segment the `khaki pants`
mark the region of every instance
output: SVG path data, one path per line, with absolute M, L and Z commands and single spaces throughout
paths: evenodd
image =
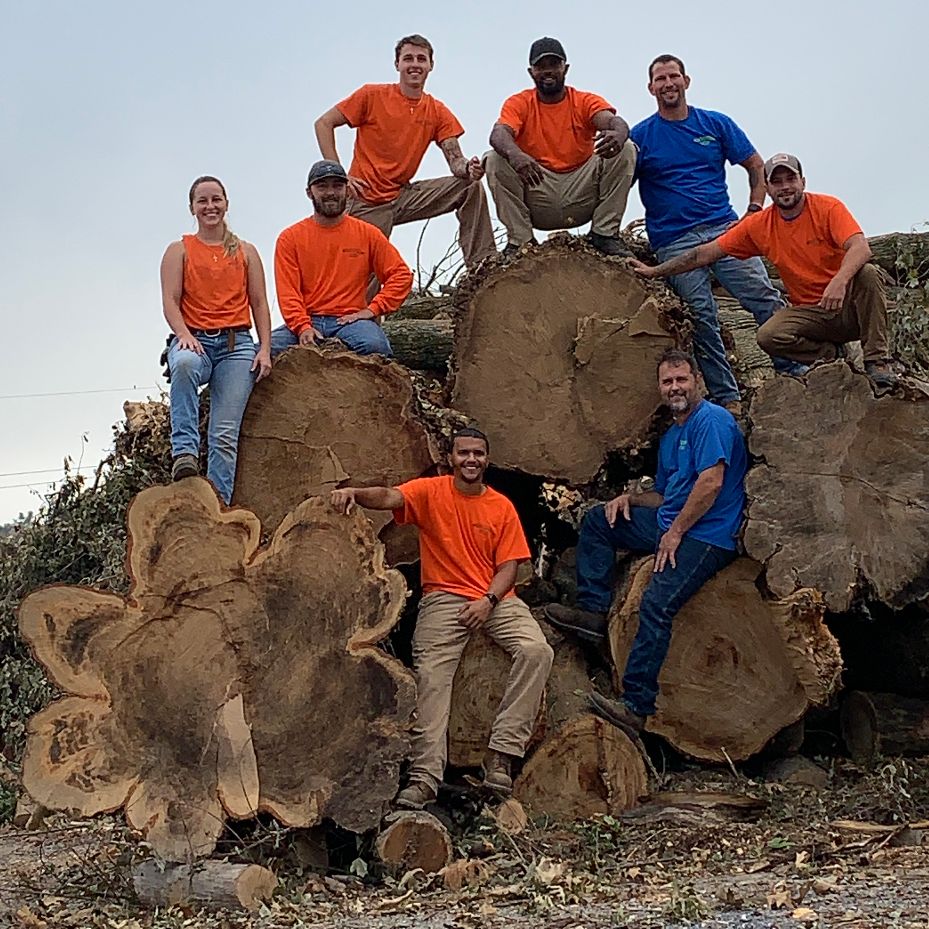
M 873 264 L 865 264 L 854 277 L 848 288 L 842 308 L 838 311 L 827 311 L 819 307 L 792 306 L 775 312 L 758 330 L 757 341 L 760 347 L 771 355 L 778 355 L 807 364 L 820 360 L 832 361 L 837 357 L 837 344 L 861 340 L 865 362 L 887 359 L 887 309 L 881 273 Z
M 619 234 L 636 163 L 636 151 L 632 141 L 627 141 L 619 154 L 608 160 L 595 155 L 572 172 L 559 173 L 543 168 L 543 180 L 535 187 L 527 187 L 507 160 L 492 150 L 483 157 L 489 187 L 495 203 L 498 217 L 507 229 L 509 243 L 520 246 L 532 240 L 532 229 L 551 230 L 572 228 L 591 222 L 591 232 L 614 238 Z
M 377 227 L 389 238 L 394 226 L 414 221 L 427 219 L 455 211 L 459 222 L 459 241 L 467 268 L 472 268 L 485 258 L 497 254 L 486 199 L 482 183 L 466 181 L 456 177 L 447 177 L 418 181 L 403 187 L 395 199 L 387 203 L 373 204 L 357 198 L 350 203 L 349 213 Z
M 443 592 L 434 592 L 425 596 L 420 604 L 413 641 L 413 657 L 417 686 L 417 719 L 413 731 L 411 781 L 423 782 L 436 789 L 443 776 L 447 757 L 447 735 L 451 706 L 453 679 L 471 633 L 457 621 L 457 611 L 469 601 L 465 597 Z M 499 602 L 484 625 L 486 631 L 513 659 L 506 689 L 498 709 L 488 748 L 521 758 L 532 732 L 553 660 L 553 652 L 525 603 L 515 596 Z

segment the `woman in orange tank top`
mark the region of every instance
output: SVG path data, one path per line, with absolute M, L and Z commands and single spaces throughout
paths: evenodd
M 199 389 L 210 385 L 207 476 L 225 503 L 230 502 L 235 474 L 239 429 L 253 383 L 270 373 L 270 318 L 263 267 L 255 246 L 236 237 L 224 222 L 229 203 L 222 183 L 213 176 L 198 177 L 189 191 L 189 207 L 199 226 L 195 235 L 186 235 L 168 247 L 160 265 L 164 315 L 174 334 L 168 350 L 174 481 L 199 474 Z M 253 318 L 260 342 L 256 347 L 250 332 Z

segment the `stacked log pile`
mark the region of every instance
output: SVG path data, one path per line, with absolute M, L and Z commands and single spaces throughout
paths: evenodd
M 508 265 L 485 264 L 433 318 L 427 305 L 389 324 L 399 360 L 389 362 L 326 349 L 295 348 L 283 355 L 253 393 L 243 425 L 233 507 L 225 510 L 200 478 L 142 492 L 129 511 L 131 591 L 126 599 L 73 588 L 45 588 L 24 601 L 21 628 L 64 696 L 34 718 L 24 772 L 25 787 L 43 805 L 88 814 L 121 808 L 158 854 L 175 863 L 211 854 L 224 821 L 266 811 L 288 826 L 310 826 L 325 819 L 359 832 L 379 827 L 399 782 L 415 695 L 410 672 L 377 646 L 396 625 L 411 578 L 387 566 L 416 560 L 415 543 L 382 515 L 339 517 L 327 504 L 328 490 L 341 485 L 395 484 L 442 468 L 441 445 L 453 425 L 471 421 L 489 433 L 497 479 L 526 490 L 516 500 L 525 524 L 549 534 L 531 539 L 535 554 L 570 544 L 570 533 L 537 492 L 543 479 L 588 502 L 611 495 L 635 476 L 654 471 L 656 440 L 664 425 L 655 387 L 655 359 L 666 346 L 689 347 L 690 325 L 682 306 L 664 285 L 641 282 L 620 260 L 603 258 L 569 237 L 526 251 Z M 929 595 L 929 395 L 912 380 L 888 396 L 876 397 L 865 376 L 837 363 L 816 369 L 804 381 L 758 375 L 751 407 L 746 556 L 729 566 L 686 606 L 675 628 L 652 732 L 689 757 L 713 762 L 746 760 L 841 689 L 842 653 L 834 633 L 847 614 L 879 601 L 899 613 Z M 649 788 L 640 746 L 585 711 L 594 671 L 588 652 L 546 628 L 557 658 L 515 794 L 532 813 L 572 819 L 633 808 Z M 481 633 L 469 644 L 455 681 L 449 760 L 463 767 L 478 765 L 508 670 L 507 657 Z M 442 866 L 449 856 L 438 819 L 394 819 L 379 845 L 382 858 L 401 866 L 421 847 Z M 611 613 L 610 651 L 621 670 L 636 627 L 638 601 L 651 568 L 647 561 L 629 574 Z M 747 371 L 764 369 L 743 319 L 733 349 Z M 446 383 L 426 380 L 448 358 Z M 880 717 L 882 701 L 867 704 Z

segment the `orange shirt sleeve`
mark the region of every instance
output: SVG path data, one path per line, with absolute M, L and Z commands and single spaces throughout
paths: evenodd
M 417 478 L 399 485 L 396 489 L 400 492 L 404 500 L 403 507 L 392 511 L 394 520 L 399 525 L 409 524 L 418 525 L 424 515 L 423 508 L 427 505 L 429 484 L 430 478 Z
M 447 139 L 459 137 L 464 134 L 464 130 L 460 123 L 448 107 L 443 102 L 436 100 L 436 127 L 434 137 L 434 141 L 439 144 Z
M 364 85 L 335 106 L 345 117 L 352 128 L 356 128 L 367 121 L 369 109 L 368 105 L 369 97 L 368 85 Z
M 718 237 L 716 241 L 720 248 L 728 255 L 739 259 L 743 259 L 764 254 L 754 234 L 760 231 L 765 213 L 756 213 L 745 218 Z
M 375 275 L 381 284 L 381 289 L 368 306 L 378 316 L 387 314 L 398 309 L 412 290 L 413 276 L 399 252 L 379 230 L 370 225 L 372 233 L 369 246 Z
M 841 248 L 851 237 L 857 234 L 862 234 L 862 229 L 844 203 L 836 199 L 830 206 L 828 220 L 830 234 L 836 245 Z
M 504 101 L 498 122 L 508 126 L 514 133 L 518 135 L 524 125 L 527 115 L 527 111 L 526 100 L 523 94 L 516 94 Z
M 286 229 L 277 239 L 274 262 L 276 291 L 281 313 L 288 328 L 298 336 L 311 325 L 309 313 L 304 301 L 301 280 L 301 273 L 292 231 Z
M 505 562 L 514 560 L 521 561 L 530 558 L 530 551 L 516 511 L 509 501 L 504 500 L 505 512 L 502 532 L 495 553 L 495 568 L 499 568 Z
M 615 115 L 616 109 L 602 97 L 596 94 L 588 92 L 583 92 L 578 96 L 581 96 L 581 104 L 580 108 L 588 124 L 592 124 L 593 117 L 597 113 L 605 110 L 611 112 Z

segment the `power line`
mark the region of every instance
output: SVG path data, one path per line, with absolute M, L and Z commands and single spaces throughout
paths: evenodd
M 138 387 L 134 385 L 132 387 L 99 389 L 55 392 L 23 394 L 15 395 L 0 395 L 0 400 L 23 399 L 98 394 L 113 392 L 121 392 L 119 393 L 159 390 L 161 389 L 155 386 L 147 387 Z
M 47 473 L 53 473 L 64 472 L 64 466 L 59 467 L 43 469 L 13 472 L 0 473 L 0 478 L 24 476 Z M 70 472 L 90 471 L 95 470 L 97 466 L 79 466 L 68 468 Z

